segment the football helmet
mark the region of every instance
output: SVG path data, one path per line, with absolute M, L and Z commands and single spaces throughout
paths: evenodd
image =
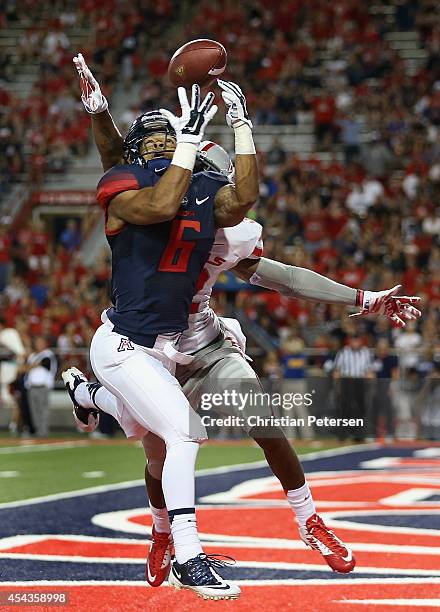
M 200 165 L 203 170 L 209 170 L 219 172 L 228 178 L 232 183 L 235 173 L 235 169 L 231 159 L 225 149 L 219 145 L 211 141 L 202 141 L 198 148 L 197 157 L 198 165 Z
M 147 162 L 144 157 L 145 153 L 141 155 L 141 148 L 145 137 L 154 134 L 164 134 L 165 138 L 165 143 L 163 148 L 157 151 L 150 151 L 151 158 L 163 157 L 167 153 L 172 154 L 175 149 L 175 144 L 171 149 L 169 146 L 169 138 L 176 138 L 176 134 L 174 129 L 164 115 L 159 110 L 154 110 L 143 113 L 135 119 L 128 131 L 123 143 L 124 159 L 127 163 L 133 163 L 145 166 Z

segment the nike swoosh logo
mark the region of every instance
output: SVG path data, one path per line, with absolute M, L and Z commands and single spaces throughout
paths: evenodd
M 342 557 L 342 559 L 346 562 L 348 562 L 352 560 L 352 554 L 350 551 L 348 555 L 346 556 L 348 557 Z
M 203 199 L 199 200 L 200 199 L 196 198 L 196 204 L 199 205 L 200 205 L 209 199 L 209 196 L 208 196 Z
M 158 173 L 165 169 L 166 167 L 167 169 L 167 166 L 163 166 L 165 167 L 157 168 L 154 169 L 156 173 Z
M 152 576 L 150 572 L 150 567 L 148 563 L 147 564 L 147 572 L 149 581 L 154 582 L 156 575 Z
M 218 586 L 206 585 L 208 588 L 212 589 L 221 590 L 219 589 L 227 590 L 231 588 L 229 584 L 227 585 L 222 585 Z
M 181 579 L 181 574 L 178 573 L 177 570 L 176 571 L 174 567 L 173 570 L 173 571 L 175 575 L 178 579 Z

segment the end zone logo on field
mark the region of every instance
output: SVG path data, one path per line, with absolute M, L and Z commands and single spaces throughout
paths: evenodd
M 365 450 L 345 450 L 317 453 L 304 461 L 318 511 L 329 527 L 351 546 L 357 560 L 356 571 L 346 576 L 332 573 L 317 553 L 305 547 L 298 537 L 296 525 L 279 484 L 263 463 L 204 471 L 198 477 L 198 525 L 205 552 L 228 554 L 238 561 L 227 575 L 242 585 L 256 589 L 271 587 L 271 601 L 280 605 L 285 594 L 292 589 L 290 598 L 301 588 L 305 602 L 311 601 L 309 610 L 335 609 L 336 604 L 345 609 L 352 609 L 363 603 L 362 609 L 390 609 L 391 601 L 400 600 L 399 606 L 428 606 L 437 599 L 440 586 L 440 533 L 439 524 L 440 498 L 439 455 L 425 453 L 429 449 L 375 448 Z M 144 575 L 147 536 L 151 531 L 151 517 L 145 506 L 145 493 L 142 486 L 111 485 L 96 492 L 66 495 L 40 503 L 3 504 L 0 508 L 0 524 L 5 535 L 0 541 L 0 558 L 5 561 L 0 578 L 4 584 L 36 584 L 43 579 L 51 584 L 84 584 L 92 577 L 102 585 L 113 585 L 122 579 L 127 587 L 146 586 Z M 53 516 L 66 517 L 62 523 L 53 521 Z

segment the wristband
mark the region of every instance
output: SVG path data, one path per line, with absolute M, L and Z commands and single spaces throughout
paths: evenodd
M 360 289 L 358 289 L 356 293 L 356 299 L 355 306 L 363 307 L 364 297 L 364 291 Z
M 235 142 L 235 154 L 251 155 L 255 155 L 256 151 L 252 135 L 252 131 L 248 124 L 242 123 L 238 128 L 234 128 Z
M 197 145 L 191 143 L 185 142 L 178 142 L 171 163 L 172 164 L 191 171 L 193 170 L 195 163 L 197 151 Z

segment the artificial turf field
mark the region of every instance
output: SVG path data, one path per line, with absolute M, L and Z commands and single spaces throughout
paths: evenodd
M 113 441 L 91 441 L 83 436 L 53 439 L 39 445 L 6 437 L 0 438 L 0 594 L 6 590 L 22 592 L 68 592 L 70 610 L 208 610 L 212 609 L 325 611 L 332 610 L 432 610 L 440 605 L 440 447 L 424 443 L 396 444 L 391 446 L 373 445 L 337 448 L 333 441 L 296 446 L 304 455 L 304 465 L 320 513 L 341 538 L 351 543 L 358 562 L 355 572 L 345 577 L 331 572 L 316 552 L 306 549 L 298 539 L 295 526 L 279 485 L 263 462 L 261 452 L 250 443 L 209 443 L 199 453 L 197 487 L 199 529 L 206 552 L 230 554 L 238 561 L 228 575 L 242 586 L 242 596 L 236 602 L 204 602 L 189 592 L 177 591 L 166 586 L 156 589 L 147 588 L 144 578 L 144 563 L 151 526 L 142 479 L 144 462 L 141 448 L 120 439 Z M 30 606 L 34 610 L 52 609 L 46 606 Z
M 136 480 L 143 478 L 144 456 L 141 446 L 121 438 L 114 440 L 91 440 L 80 435 L 75 437 L 55 438 L 37 443 L 6 437 L 0 438 L 0 503 L 56 493 L 76 490 L 92 486 Z M 209 444 L 202 446 L 199 453 L 197 467 L 201 469 L 260 460 L 264 458 L 260 449 L 249 443 Z M 329 447 L 329 442 L 322 447 Z M 312 450 L 309 446 L 305 451 Z

